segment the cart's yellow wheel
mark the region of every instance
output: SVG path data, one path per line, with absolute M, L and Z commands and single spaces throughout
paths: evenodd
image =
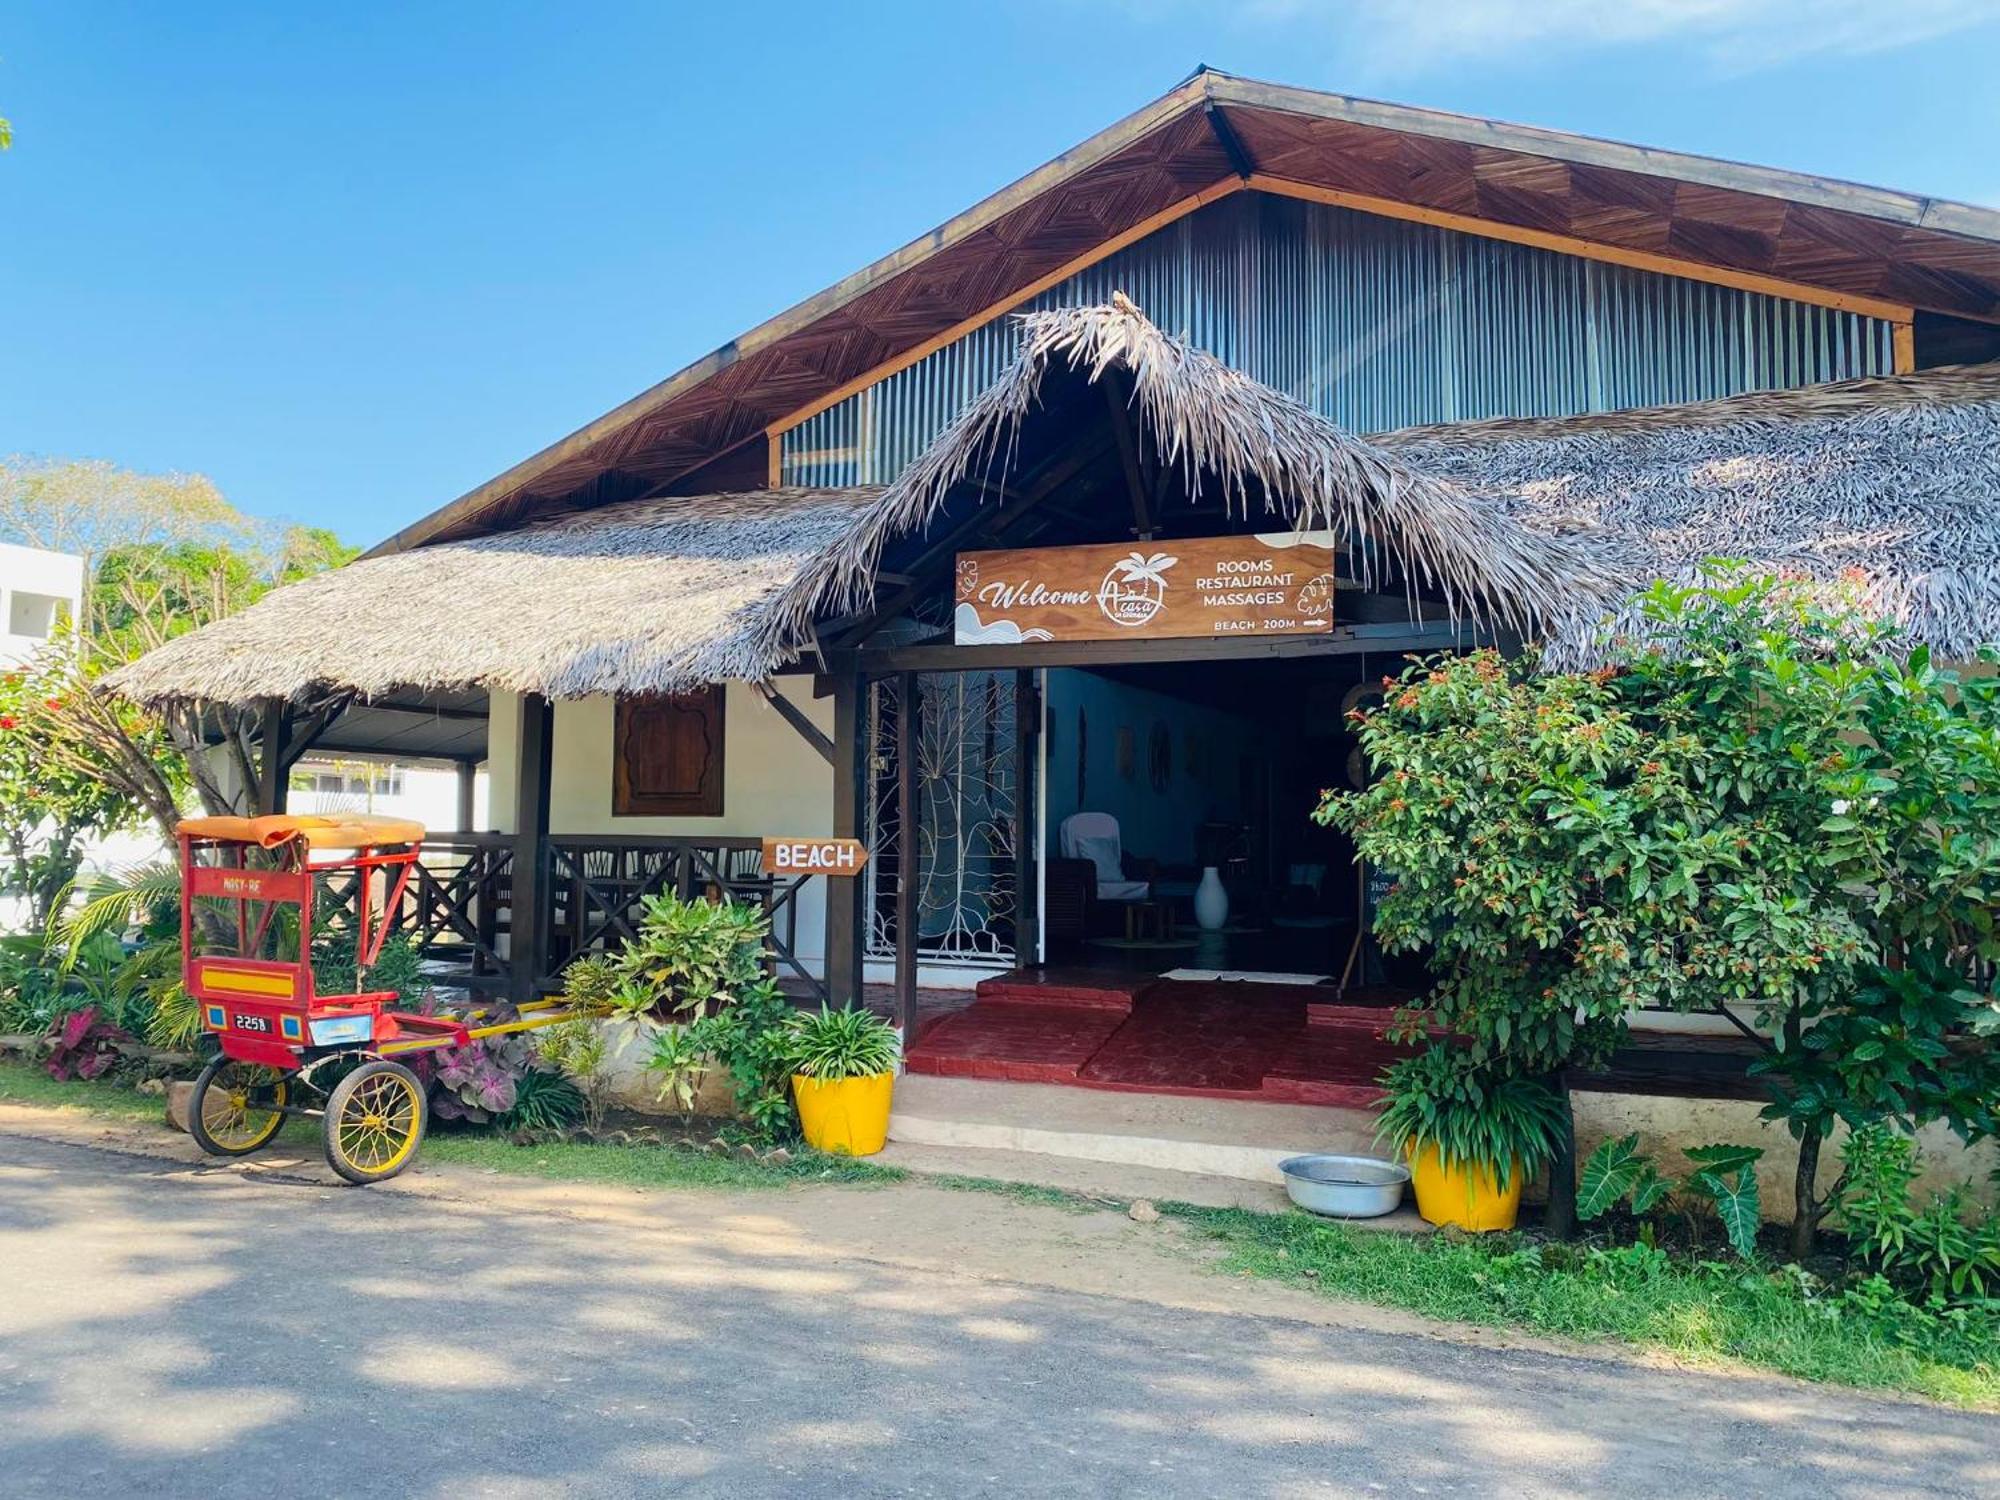
M 269 1142 L 283 1126 L 290 1087 L 284 1075 L 275 1070 L 226 1057 L 216 1057 L 198 1074 L 188 1105 L 189 1134 L 209 1154 L 234 1156 L 251 1153 Z
M 427 1104 L 424 1086 L 408 1068 L 391 1061 L 376 1059 L 365 1062 L 348 1074 L 332 1090 L 325 1109 L 323 1126 L 325 1153 L 330 1166 L 347 1181 L 362 1185 L 388 1179 L 404 1169 L 416 1154 L 427 1122 Z

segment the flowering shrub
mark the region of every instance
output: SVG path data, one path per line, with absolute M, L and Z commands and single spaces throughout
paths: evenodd
M 1969 1141 L 2000 1127 L 2000 1055 L 1967 1037 L 2000 1028 L 2000 1009 L 1979 967 L 1999 957 L 2000 682 L 1938 671 L 1921 650 L 1899 659 L 1885 631 L 1803 585 L 1720 570 L 1703 587 L 1656 586 L 1641 603 L 1646 640 L 1624 644 L 1622 664 L 1585 675 L 1543 674 L 1490 652 L 1422 661 L 1386 684 L 1382 708 L 1357 718 L 1365 752 L 1381 775 L 1366 791 L 1326 795 L 1316 816 L 1351 833 L 1363 858 L 1396 875 L 1375 922 L 1385 948 L 1429 951 L 1437 982 L 1410 1031 L 1430 1025 L 1468 1038 L 1467 1065 L 1503 1060 L 1520 1071 L 1551 1072 L 1614 1047 L 1637 1005 L 1750 1010 L 1776 1045 L 1761 1069 L 1774 1097 L 1766 1116 L 1783 1120 L 1802 1143 L 1793 1252 L 1804 1255 L 1826 1206 L 1812 1183 L 1820 1143 L 1836 1121 L 1890 1120 L 1905 1130 L 1941 1117 Z

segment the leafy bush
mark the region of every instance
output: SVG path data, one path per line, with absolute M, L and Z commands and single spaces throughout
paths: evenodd
M 792 1066 L 795 1073 L 822 1080 L 835 1080 L 874 1077 L 895 1071 L 900 1051 L 900 1036 L 892 1025 L 867 1011 L 853 1006 L 835 1010 L 823 1006 L 817 1013 L 795 1013 L 790 1021 Z
M 1932 1194 L 1921 1207 L 1912 1206 L 1911 1191 L 1919 1172 L 1915 1142 L 1878 1125 L 1854 1132 L 1842 1148 L 1843 1172 L 1835 1210 L 1849 1238 L 1851 1252 L 1903 1295 L 1923 1295 L 1939 1306 L 2000 1295 L 2000 1216 L 1977 1214 L 1962 1188 Z
M 97 1078 L 119 1063 L 122 1048 L 133 1040 L 127 1032 L 104 1016 L 92 1005 L 61 1017 L 50 1032 L 44 1066 L 50 1077 L 60 1080 Z
M 688 1027 L 687 1042 L 694 1052 L 710 1057 L 727 1071 L 733 1086 L 736 1103 L 753 1135 L 766 1141 L 795 1135 L 797 1124 L 790 1086 L 793 1064 L 791 1021 L 796 1013 L 771 979 L 761 975 L 729 1005 L 697 1020 Z
M 1758 1068 L 1773 1097 L 1767 1113 L 1800 1140 L 1792 1253 L 1806 1255 L 1826 1205 L 1813 1188 L 1820 1144 L 1835 1125 L 1890 1121 L 1906 1131 L 1940 1118 L 1969 1142 L 2000 1131 L 2000 1050 L 1965 1038 L 2000 1031 L 2000 1002 L 1978 976 L 2000 953 L 1993 892 L 2000 891 L 2000 760 L 2000 679 L 1939 671 L 1921 649 L 1899 659 L 1888 632 L 1821 588 L 1719 568 L 1698 587 L 1657 584 L 1642 601 L 1641 638 L 1608 643 L 1622 664 L 1583 676 L 1544 673 L 1489 652 L 1431 658 L 1390 681 L 1382 709 L 1356 718 L 1379 781 L 1361 792 L 1327 795 L 1316 816 L 1351 832 L 1362 857 L 1397 876 L 1375 919 L 1385 948 L 1430 951 L 1438 982 L 1406 1029 L 1460 1034 L 1476 1056 L 1534 1076 L 1598 1055 L 1619 1041 L 1637 1004 L 1751 1009 L 1776 1049 Z
M 1606 1138 L 1585 1162 L 1578 1180 L 1577 1215 L 1585 1221 L 1596 1219 L 1623 1200 L 1635 1215 L 1643 1218 L 1673 1190 L 1672 1180 L 1661 1175 L 1654 1160 L 1637 1150 L 1639 1135 L 1635 1132 L 1621 1138 Z
M 699 1082 L 712 1061 L 696 1042 L 692 1027 L 684 1024 L 670 1024 L 662 1027 L 655 1035 L 647 1069 L 661 1078 L 657 1099 L 663 1103 L 671 1097 L 678 1111 L 684 1115 L 692 1114 L 695 1107 Z
M 631 1014 L 644 1009 L 702 1017 L 739 999 L 764 977 L 764 945 L 769 929 L 767 916 L 756 906 L 728 901 L 683 900 L 674 892 L 663 892 L 642 902 L 643 915 L 636 937 L 614 959 L 618 980 L 609 999 L 616 1008 Z
M 1623 1199 L 1636 1216 L 1643 1217 L 1671 1195 L 1705 1202 L 1713 1209 L 1733 1250 L 1744 1259 L 1753 1259 L 1762 1218 L 1755 1164 L 1763 1156 L 1763 1148 L 1721 1144 L 1693 1148 L 1684 1153 L 1694 1169 L 1680 1181 L 1661 1175 L 1654 1160 L 1638 1150 L 1638 1133 L 1603 1141 L 1585 1163 L 1579 1178 L 1577 1208 L 1580 1219 L 1596 1219 Z
M 36 934 L 0 935 L 0 1033 L 43 1035 L 60 1016 L 88 1002 L 81 999 L 67 1000 L 68 988 L 61 967 L 61 956 Z
M 421 1012 L 430 1002 L 431 988 L 422 971 L 422 960 L 410 935 L 394 931 L 384 939 L 375 962 L 364 975 L 356 975 L 357 933 L 345 928 L 331 929 L 322 926 L 313 943 L 313 963 L 316 993 L 327 995 L 388 991 L 397 995 L 397 1007 Z
M 608 1008 L 621 983 L 620 967 L 616 955 L 591 953 L 576 958 L 564 968 L 562 975 L 564 1001 L 571 1007 L 592 1010 Z
M 1425 1051 L 1390 1065 L 1381 1081 L 1390 1096 L 1377 1122 L 1377 1138 L 1399 1156 L 1435 1147 L 1447 1168 L 1490 1169 L 1504 1192 L 1517 1169 L 1531 1177 L 1552 1158 L 1564 1120 L 1561 1103 L 1551 1089 L 1452 1046 L 1436 1042 Z
M 155 1046 L 174 1051 L 190 1051 L 196 1048 L 203 1036 L 202 1008 L 193 995 L 177 979 L 155 994 L 153 1013 L 146 1030 L 147 1039 Z
M 509 1130 L 558 1131 L 568 1129 L 584 1119 L 587 1111 L 586 1099 L 576 1085 L 558 1071 L 547 1067 L 529 1067 L 516 1079 L 514 1106 L 496 1119 L 497 1126 Z
M 600 1128 L 608 1102 L 607 1040 L 596 1018 L 581 1013 L 537 1033 L 535 1045 L 539 1056 L 575 1087 L 583 1103 L 583 1117 L 586 1127 L 594 1132 Z

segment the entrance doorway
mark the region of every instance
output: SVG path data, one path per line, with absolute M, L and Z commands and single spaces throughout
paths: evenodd
M 907 1058 L 912 1071 L 1301 1103 L 1361 1105 L 1374 1101 L 1380 1070 L 1397 1051 L 1383 1036 L 1392 1011 L 1425 983 L 1420 963 L 1382 955 L 1368 936 L 1369 882 L 1344 835 L 1313 820 L 1324 789 L 1356 784 L 1365 771 L 1348 710 L 1379 700 L 1381 677 L 1400 657 L 1355 655 L 1049 667 L 1038 673 L 1042 706 L 1037 829 L 1040 947 L 1014 970 L 980 983 L 977 1002 L 923 1030 Z
M 1384 661 L 1358 654 L 1332 659 L 1192 662 L 1051 669 L 1044 674 L 1043 953 L 1047 964 L 1131 974 L 1281 978 L 1290 983 L 1369 991 L 1421 979 L 1365 942 L 1366 884 L 1347 838 L 1312 819 L 1324 789 L 1358 784 L 1363 758 L 1347 710 L 1378 700 Z

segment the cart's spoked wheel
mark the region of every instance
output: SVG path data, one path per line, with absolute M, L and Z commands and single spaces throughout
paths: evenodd
M 362 1185 L 385 1180 L 403 1170 L 415 1156 L 426 1126 L 427 1108 L 424 1086 L 406 1066 L 377 1058 L 363 1063 L 343 1078 L 333 1089 L 325 1107 L 323 1128 L 326 1159 L 335 1171 L 348 1181 Z
M 188 1118 L 190 1133 L 203 1150 L 213 1155 L 247 1155 L 269 1142 L 283 1126 L 290 1091 L 287 1079 L 275 1070 L 226 1057 L 214 1058 L 197 1077 L 189 1103 Z

